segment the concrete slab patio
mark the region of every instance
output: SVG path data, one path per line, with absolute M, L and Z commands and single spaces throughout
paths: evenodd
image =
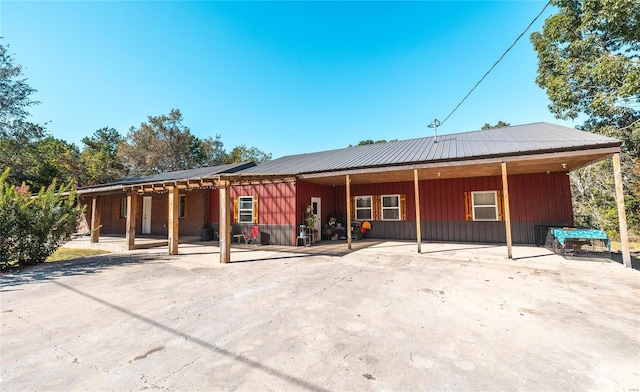
M 515 247 L 515 260 L 504 259 L 505 246 L 425 244 L 419 256 L 413 243 L 382 242 L 339 256 L 237 247 L 232 250 L 232 264 L 218 264 L 217 247 L 188 244 L 180 247 L 180 255 L 168 257 L 166 247 L 113 254 L 45 265 L 1 276 L 0 390 L 7 391 L 30 390 L 139 390 L 152 388 L 172 390 L 458 390 L 611 390 L 630 391 L 640 389 L 640 272 L 612 263 L 566 260 L 539 248 Z

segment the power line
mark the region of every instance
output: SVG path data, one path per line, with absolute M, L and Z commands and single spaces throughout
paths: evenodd
M 524 30 L 506 50 L 500 57 L 482 77 L 473 87 L 466 95 L 457 105 L 446 117 L 443 121 L 440 122 L 439 126 L 443 125 L 453 114 L 471 94 L 478 86 L 489 74 L 505 56 L 516 44 L 519 40 L 539 18 L 544 12 L 551 2 L 549 0 L 539 13 L 529 24 Z

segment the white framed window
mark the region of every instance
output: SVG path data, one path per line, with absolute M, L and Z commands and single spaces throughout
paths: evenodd
M 400 195 L 381 195 L 381 210 L 382 220 L 400 220 L 401 216 L 400 205 Z
M 178 197 L 178 217 L 181 218 L 186 218 L 187 216 L 187 206 L 186 195 L 182 194 L 181 193 Z
M 476 221 L 497 221 L 499 217 L 498 208 L 497 191 L 483 191 L 479 192 L 471 192 L 473 220 Z
M 254 200 L 253 196 L 242 196 L 238 198 L 238 223 L 253 223 L 254 212 L 253 207 L 254 209 Z
M 356 220 L 372 220 L 372 196 L 356 196 L 355 199 L 355 216 Z
M 120 203 L 120 213 L 119 215 L 121 219 L 126 219 L 127 217 L 127 198 L 121 198 Z

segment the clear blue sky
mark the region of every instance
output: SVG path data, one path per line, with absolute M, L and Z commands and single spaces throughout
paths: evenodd
M 544 6 L 544 1 L 302 2 L 124 1 L 112 2 L 4 1 L 0 2 L 0 32 L 18 64 L 22 64 L 30 85 L 39 90 L 35 98 L 42 102 L 31 110 L 33 122 L 49 122 L 48 128 L 54 136 L 81 146 L 80 139 L 105 126 L 116 128 L 123 135 L 152 115 L 167 114 L 173 107 L 182 110 L 185 125 L 199 138 L 220 134 L 227 149 L 243 143 L 273 154 L 274 158 L 291 154 L 346 147 L 364 139 L 405 139 L 432 135 L 433 130 L 426 127 L 435 117 L 442 121 Z M 548 99 L 535 83 L 537 60 L 528 32 L 455 114 L 439 130 L 439 134 L 468 131 L 501 120 L 516 124 L 546 121 L 574 127 L 573 123 L 555 120 L 547 109 Z M 543 22 L 555 9 L 549 8 L 531 30 L 540 30 Z

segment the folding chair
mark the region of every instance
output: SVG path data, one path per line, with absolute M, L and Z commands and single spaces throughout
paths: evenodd
M 259 234 L 259 230 L 258 226 L 253 226 L 250 234 L 243 232 L 244 233 L 238 235 L 238 242 L 240 242 L 240 237 L 244 239 L 246 244 L 251 245 L 251 244 L 255 244 L 256 239 L 257 239 Z

